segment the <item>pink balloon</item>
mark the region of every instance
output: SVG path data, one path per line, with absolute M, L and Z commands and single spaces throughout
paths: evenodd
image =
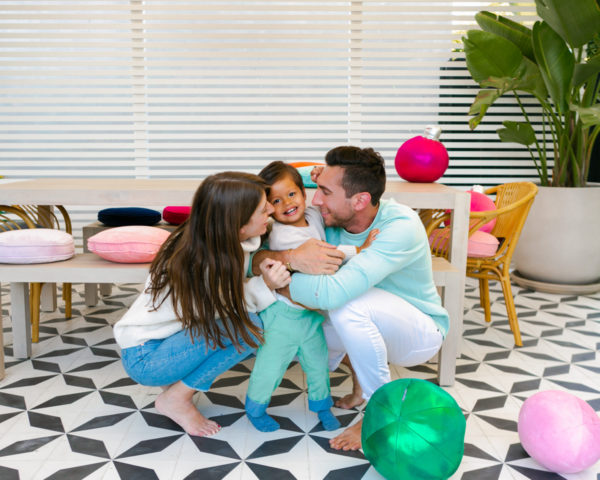
M 448 167 L 449 162 L 449 158 L 447 150 L 441 142 L 421 136 L 416 136 L 403 143 L 398 150 L 395 159 L 395 167 L 400 177 L 408 181 L 413 182 L 427 183 L 434 182 L 442 176 Z
M 518 432 L 521 444 L 527 453 L 540 464 L 552 472 L 561 473 L 574 473 L 582 471 L 590 467 L 600 459 L 600 419 L 591 406 L 583 400 L 567 392 L 551 390 L 536 393 L 527 399 L 523 404 L 520 410 L 518 422 Z

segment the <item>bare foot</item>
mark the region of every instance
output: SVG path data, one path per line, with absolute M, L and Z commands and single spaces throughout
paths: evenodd
M 340 434 L 329 441 L 331 448 L 338 450 L 342 450 L 346 451 L 351 450 L 357 450 L 361 448 L 361 440 L 362 418 L 359 422 L 349 427 Z
M 178 382 L 157 396 L 155 403 L 155 407 L 158 412 L 166 416 L 182 427 L 188 435 L 199 436 L 206 436 L 215 434 L 222 428 L 215 422 L 208 419 L 199 412 L 191 400 L 196 390 L 190 389 L 180 382 Z
M 348 409 L 361 405 L 365 401 L 362 397 L 362 391 L 359 393 L 355 393 L 354 391 L 350 394 L 346 395 L 335 402 L 335 406 L 339 408 Z
M 342 361 L 342 362 L 348 366 L 351 374 L 352 382 L 352 393 L 346 395 L 335 402 L 335 406 L 341 408 L 346 409 L 350 409 L 357 406 L 361 405 L 365 401 L 362 397 L 362 390 L 354 370 L 347 355 L 346 355 Z

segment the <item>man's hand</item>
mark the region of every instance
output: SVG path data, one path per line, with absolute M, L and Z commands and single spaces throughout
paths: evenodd
M 332 274 L 336 272 L 341 264 L 344 257 L 344 254 L 333 246 L 323 241 L 315 239 L 310 239 L 295 249 L 288 252 L 289 259 L 288 261 L 293 270 L 309 274 Z
M 267 258 L 260 263 L 259 267 L 265 283 L 271 290 L 275 290 L 279 288 L 285 287 L 291 282 L 291 276 L 285 265 L 279 261 L 277 261 Z

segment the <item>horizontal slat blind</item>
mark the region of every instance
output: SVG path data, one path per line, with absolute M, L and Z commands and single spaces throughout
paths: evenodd
M 342 143 L 373 147 L 384 155 L 390 176 L 396 175 L 392 164 L 399 145 L 432 123 L 443 126 L 442 140 L 451 154 L 450 167 L 441 181 L 455 185 L 492 184 L 517 178 L 534 178 L 536 174 L 527 152 L 519 146 L 499 143 L 495 130 L 505 118 L 520 118 L 513 101 L 503 98 L 474 133 L 468 130 L 468 108 L 478 89 L 465 69 L 460 40 L 466 29 L 475 27 L 473 14 L 485 8 L 530 24 L 536 19 L 533 2 L 437 1 L 393 1 L 269 0 L 257 1 L 157 0 L 40 0 L 16 1 L 0 0 L 0 175 L 23 178 L 46 176 L 158 177 L 201 177 L 225 169 L 257 171 L 271 160 L 320 160 L 328 149 Z

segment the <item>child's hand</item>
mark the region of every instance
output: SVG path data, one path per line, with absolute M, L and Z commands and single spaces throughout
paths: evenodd
M 260 264 L 259 267 L 265 283 L 271 290 L 275 290 L 284 287 L 290 283 L 291 279 L 290 273 L 282 262 L 273 260 L 269 258 L 265 258 Z
M 364 249 L 368 248 L 373 242 L 377 236 L 380 231 L 378 230 L 380 229 L 374 229 L 369 232 L 367 237 L 363 244 L 359 247 L 357 247 L 357 253 L 359 253 Z
M 315 166 L 311 171 L 311 179 L 315 184 L 319 175 L 320 175 L 324 168 L 324 166 Z

